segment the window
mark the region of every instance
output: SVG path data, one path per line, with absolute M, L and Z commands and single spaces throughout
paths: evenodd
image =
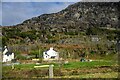
M 54 57 L 56 56 L 51 56 L 52 59 L 56 58 Z

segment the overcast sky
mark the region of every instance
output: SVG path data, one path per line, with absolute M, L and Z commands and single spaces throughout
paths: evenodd
M 74 3 L 72 2 L 2 2 L 2 11 L 1 10 L 0 12 L 2 12 L 2 25 L 1 23 L 0 25 L 5 26 L 10 26 L 18 24 L 23 22 L 24 20 L 29 19 L 33 17 L 40 16 L 38 15 L 44 14 L 55 13 L 62 10 L 63 9 L 64 9 L 69 5 Z

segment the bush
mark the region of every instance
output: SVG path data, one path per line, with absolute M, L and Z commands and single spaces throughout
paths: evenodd
M 28 58 L 26 57 L 21 55 L 17 55 L 17 59 L 20 60 L 26 60 Z
M 86 30 L 86 35 L 94 35 L 101 34 L 103 31 L 100 29 L 95 27 L 91 27 Z
M 8 44 L 6 43 L 10 40 L 8 38 L 3 36 L 2 39 L 2 46 L 4 46 Z
M 38 58 L 42 58 L 43 54 L 42 55 L 43 51 L 42 49 L 39 50 L 32 50 L 30 53 L 30 55 L 35 55 L 37 59 Z
M 78 35 L 78 32 L 65 32 L 65 35 Z
M 55 43 L 56 41 L 57 40 L 49 39 L 51 40 L 47 40 L 46 43 Z

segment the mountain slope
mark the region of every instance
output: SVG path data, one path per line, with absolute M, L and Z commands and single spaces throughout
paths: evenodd
M 53 28 L 51 27 L 56 27 L 58 28 L 70 26 L 77 27 L 92 27 L 90 26 L 99 27 L 112 27 L 117 28 L 118 26 L 117 24 L 119 15 L 118 8 L 118 3 L 77 3 L 73 5 L 71 5 L 67 8 L 66 9 L 61 11 L 57 13 L 49 14 L 44 14 L 40 16 L 24 21 L 22 24 L 27 25 L 27 24 L 40 25 L 38 26 L 43 27 L 47 26 Z M 28 28 L 30 27 L 29 25 Z
M 69 6 L 65 9 L 57 13 L 47 14 L 40 15 L 40 16 L 29 19 L 20 24 L 13 26 L 4 27 L 3 30 L 3 34 L 4 38 L 3 39 L 7 41 L 7 43 L 5 44 L 13 44 L 30 42 L 34 42 L 36 41 L 42 43 L 46 42 L 49 43 L 57 41 L 61 39 L 68 39 L 68 36 L 66 38 L 66 35 L 75 35 L 81 34 L 82 31 L 85 34 L 90 34 L 85 31 L 87 31 L 91 29 L 95 31 L 96 30 L 98 30 L 98 28 L 111 28 L 118 29 L 120 28 L 118 24 L 119 18 L 119 12 L 118 7 L 119 9 L 119 3 L 81 3 L 79 2 Z M 103 33 L 97 31 L 93 33 L 94 35 Z M 100 30 L 98 31 L 102 31 L 104 30 Z M 91 31 L 90 33 L 92 33 Z M 116 33 L 115 35 L 117 35 Z M 74 44 L 74 41 L 73 42 Z

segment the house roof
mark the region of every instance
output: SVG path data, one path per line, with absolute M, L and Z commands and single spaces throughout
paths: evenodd
M 12 52 L 8 51 L 8 49 L 6 45 L 3 49 L 3 51 L 5 55 L 9 56 L 9 55 L 12 55 Z M 7 51 L 5 51 L 6 49 Z M 5 51 L 5 52 L 4 52 Z
M 52 46 L 48 51 L 45 51 L 45 54 L 48 55 L 56 56 L 58 52 L 54 51 Z
M 13 54 L 11 53 L 13 52 L 9 52 L 9 51 L 4 54 L 8 56 Z

